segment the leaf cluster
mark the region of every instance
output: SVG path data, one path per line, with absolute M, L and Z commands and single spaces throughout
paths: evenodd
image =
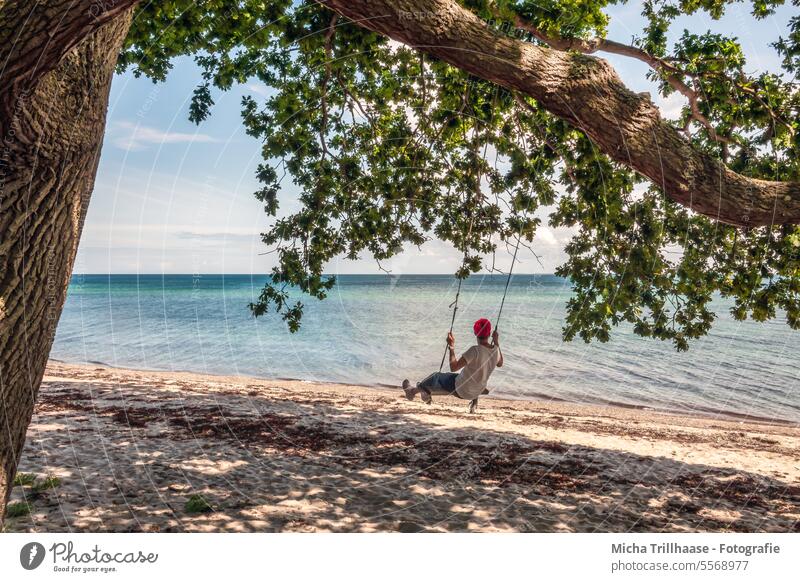
M 241 116 L 247 132 L 261 143 L 263 161 L 256 172 L 261 185 L 256 194 L 271 222 L 262 239 L 277 259 L 268 282 L 251 308 L 255 316 L 278 311 L 294 332 L 304 312 L 300 293 L 323 300 L 336 281 L 324 271 L 333 258 L 371 256 L 379 263 L 435 237 L 450 243 L 464 255 L 457 277 L 494 267 L 493 256 L 508 243 L 531 244 L 542 221 L 575 233 L 566 247 L 568 257 L 556 273 L 572 280 L 574 293 L 567 305 L 564 338 L 608 341 L 613 327 L 625 323 L 641 336 L 672 341 L 680 351 L 708 332 L 715 319 L 710 303 L 715 296 L 730 298 L 734 317 L 764 321 L 784 312 L 789 326 L 800 327 L 800 231 L 795 225 L 743 230 L 717 223 L 671 203 L 656 186 L 599 152 L 584 134 L 540 108 L 537 103 L 353 24 L 314 2 L 173 0 L 141 5 L 119 66 L 162 81 L 177 56 L 192 55 L 202 72 L 189 114 L 199 123 L 212 112 L 215 93 L 255 79 L 269 89 L 266 101 L 244 97 Z M 684 31 L 672 47 L 667 39 L 677 17 L 702 12 L 719 19 L 732 2 L 720 0 L 646 0 L 641 7 L 647 24 L 630 46 L 643 50 L 657 63 L 649 73 L 666 97 L 679 87 L 690 98 L 677 125 L 697 147 L 709 151 L 740 173 L 765 179 L 798 180 L 798 86 L 794 76 L 800 64 L 800 19 L 792 18 L 786 35 L 772 43 L 783 62 L 784 73 L 751 73 L 739 39 L 709 32 Z M 523 18 L 550 36 L 581 39 L 604 38 L 608 25 L 606 0 L 464 0 L 462 4 L 488 20 Z M 279 195 L 289 181 L 300 190 L 300 210 L 282 214 Z M 770 15 L 780 1 L 757 0 L 747 5 L 756 19 Z

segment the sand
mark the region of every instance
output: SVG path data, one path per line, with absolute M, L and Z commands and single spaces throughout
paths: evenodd
M 664 414 L 650 411 L 549 402 L 524 402 L 484 398 L 477 414 L 467 414 L 467 402 L 440 397 L 431 405 L 403 400 L 400 390 L 167 372 L 148 372 L 51 362 L 44 380 L 19 471 L 39 478 L 58 477 L 59 485 L 48 489 L 17 486 L 11 501 L 27 501 L 33 509 L 29 515 L 7 519 L 6 531 L 316 532 L 437 531 L 595 532 L 653 531 L 662 532 L 707 531 L 800 532 L 800 427 Z M 197 512 L 186 502 L 194 495 L 203 497 L 210 510 Z

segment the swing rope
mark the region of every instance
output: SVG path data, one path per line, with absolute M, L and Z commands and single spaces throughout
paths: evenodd
M 469 259 L 469 243 L 473 228 L 476 211 L 472 208 L 467 232 L 463 242 L 463 248 L 464 256 L 462 262 L 462 271 L 466 268 L 468 257 Z M 449 334 L 452 334 L 458 309 L 458 304 L 464 278 L 463 277 L 458 279 L 458 285 L 456 295 L 454 300 L 449 307 L 453 309 L 449 331 Z M 480 171 L 476 171 L 476 191 L 475 202 L 477 206 L 480 202 L 480 185 L 481 175 Z M 449 347 L 446 340 L 442 358 L 440 364 L 439 372 L 442 372 L 448 353 Z M 469 210 L 470 198 L 470 194 L 468 191 L 465 197 L 466 209 Z M 476 138 L 475 143 L 477 147 L 477 129 L 474 137 Z M 484 149 L 484 156 L 486 150 L 487 145 Z M 466 140 L 466 131 L 464 136 Z
M 495 331 L 499 329 L 499 324 L 505 301 L 512 277 L 521 241 L 521 236 L 517 235 L 517 241 L 512 260 L 501 301 L 500 306 L 494 327 Z
M 454 324 L 456 316 L 458 309 L 458 303 L 462 285 L 463 279 L 459 279 L 456 296 L 454 302 L 449 305 L 453 310 L 449 332 L 452 333 L 454 328 Z M 445 360 L 447 356 L 448 352 L 448 346 L 446 341 L 444 351 L 440 365 L 439 372 L 442 372 Z
M 508 274 L 504 290 L 494 327 L 496 332 L 499 328 L 499 324 L 505 301 L 513 274 L 514 267 L 516 263 L 521 240 L 521 236 L 517 235 L 517 242 L 512 259 L 512 262 Z M 469 407 L 469 413 L 473 413 L 477 410 L 478 404 L 478 398 L 471 400 Z
M 512 263 L 509 270 L 495 324 L 494 329 L 499 330 L 499 324 L 508 291 L 513 274 L 514 267 L 516 263 L 521 240 L 521 236 L 517 236 L 517 241 L 512 259 Z M 458 305 L 463 279 L 459 279 L 456 295 L 454 300 L 449 307 L 453 309 L 449 333 L 452 333 L 458 309 Z M 448 352 L 448 346 L 446 344 L 440 365 L 439 372 L 443 370 L 444 363 Z
M 455 298 L 449 307 L 453 310 L 449 331 L 450 335 L 453 332 L 455 319 L 457 314 L 460 295 L 464 278 L 459 278 L 457 290 Z M 474 213 L 471 213 L 468 231 L 463 245 L 464 251 L 464 257 L 462 261 L 462 268 L 466 267 L 468 256 L 468 242 L 471 236 L 474 222 Z M 441 373 L 447 356 L 449 347 L 446 340 L 442 359 L 440 365 L 439 372 Z
M 521 234 L 517 234 L 517 241 L 505 286 L 500 306 L 495 324 L 495 330 L 499 329 L 499 323 L 507 294 L 509 288 L 521 241 Z M 452 334 L 458 309 L 458 304 L 464 278 L 459 278 L 457 290 L 454 301 L 449 305 L 453 310 L 449 332 L 449 334 Z M 462 263 L 462 267 L 466 267 L 468 256 L 468 242 L 471 236 L 475 216 L 472 212 L 466 238 L 464 240 L 464 258 Z M 442 372 L 449 348 L 446 341 L 442 358 L 440 364 L 439 372 Z M 478 399 L 476 398 L 470 402 L 469 412 L 472 413 L 477 407 Z M 477 186 L 480 190 L 480 174 L 478 177 Z M 494 101 L 496 102 L 497 94 L 497 89 L 495 89 Z M 486 150 L 487 145 L 484 149 L 484 157 L 486 154 Z

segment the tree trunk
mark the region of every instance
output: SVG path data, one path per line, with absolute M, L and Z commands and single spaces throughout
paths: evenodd
M 16 94 L 11 108 L 3 107 L 0 113 L 3 140 L 0 152 L 0 340 L 0 524 L 3 517 L 40 384 L 64 301 L 97 169 L 104 132 L 109 92 L 117 57 L 130 25 L 131 11 L 127 10 L 86 36 L 28 90 L 24 85 L 4 78 L 2 101 L 7 106 L 10 87 L 23 87 Z
M 718 159 L 693 147 L 673 126 L 661 119 L 659 110 L 648 98 L 630 91 L 606 61 L 578 54 L 572 54 L 520 41 L 498 32 L 454 0 L 318 0 L 322 4 L 352 20 L 355 24 L 372 30 L 427 53 L 471 74 L 533 98 L 545 109 L 583 131 L 604 153 L 648 178 L 672 200 L 701 214 L 733 225 L 749 227 L 800 223 L 800 183 L 759 180 L 733 172 Z

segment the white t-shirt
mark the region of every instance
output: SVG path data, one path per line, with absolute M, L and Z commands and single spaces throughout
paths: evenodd
M 488 347 L 481 345 L 473 345 L 462 356 L 466 361 L 466 365 L 455 379 L 456 392 L 460 398 L 472 400 L 478 397 L 486 387 L 489 378 L 498 363 L 500 354 L 499 347 Z

